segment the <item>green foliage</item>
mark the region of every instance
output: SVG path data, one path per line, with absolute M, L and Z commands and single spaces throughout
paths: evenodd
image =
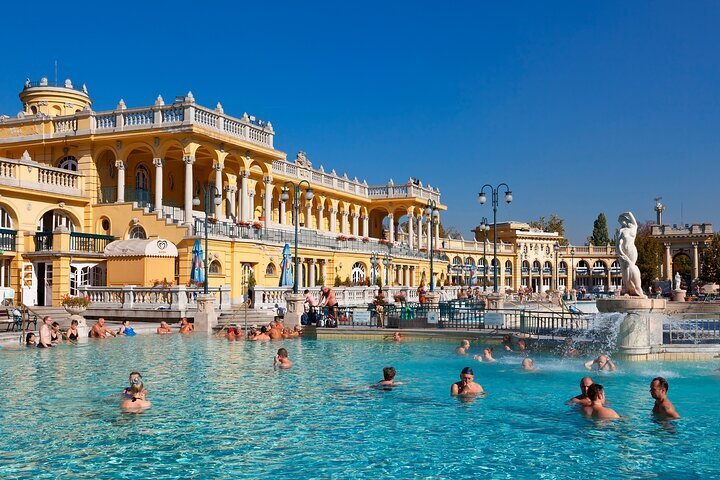
M 701 265 L 701 272 L 700 279 L 709 282 L 720 283 L 720 233 L 716 233 L 713 238 L 709 246 L 703 250 L 703 257 Z
M 248 279 L 248 288 L 249 290 L 253 290 L 256 285 L 256 281 L 253 270 L 252 272 L 251 270 Z
M 334 286 L 337 287 L 341 286 L 342 282 L 341 277 L 340 279 L 339 275 L 336 275 L 334 282 Z
M 597 218 L 594 222 L 593 227 L 593 231 L 592 235 L 589 239 L 590 244 L 596 246 L 604 246 L 609 244 L 610 240 L 607 227 L 607 221 L 604 213 L 600 213 Z
M 569 243 L 565 236 L 564 219 L 555 214 L 551 214 L 549 220 L 542 216 L 538 220 L 529 222 L 530 227 L 539 229 L 545 232 L 557 232 L 561 238 L 558 241 L 560 245 L 568 245 Z
M 642 285 L 651 285 L 659 276 L 664 254 L 662 245 L 658 240 L 650 235 L 652 222 L 647 222 L 639 227 L 637 236 L 635 241 L 635 245 L 638 251 L 638 260 L 636 264 L 640 271 Z
M 316 285 L 320 285 L 320 286 L 324 285 L 325 281 L 325 278 L 321 275 L 320 275 L 316 282 Z
M 342 281 L 342 286 L 352 286 L 352 283 L 349 276 L 346 276 L 345 280 Z

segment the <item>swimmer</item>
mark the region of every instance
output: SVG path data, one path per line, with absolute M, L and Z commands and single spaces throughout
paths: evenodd
M 491 347 L 489 348 L 485 348 L 483 351 L 483 355 L 475 355 L 474 354 L 473 359 L 478 361 L 481 362 L 485 361 L 486 362 L 494 362 L 496 361 L 493 356 L 494 349 Z
M 668 382 L 662 377 L 656 377 L 651 381 L 650 390 L 650 394 L 655 401 L 655 403 L 651 413 L 657 417 L 663 419 L 679 419 L 680 417 L 673 405 L 667 397 L 667 392 L 669 388 Z
M 235 331 L 233 327 L 228 327 L 225 336 L 225 338 L 231 341 L 235 340 L 236 334 L 235 336 Z
M 600 354 L 596 359 L 585 362 L 584 366 L 588 370 L 593 370 L 595 366 L 598 371 L 607 369 L 609 371 L 615 371 L 616 367 L 610 358 L 605 355 Z
M 234 330 L 235 340 L 239 340 L 243 338 L 244 335 L 241 328 L 239 327 L 235 327 Z
M 36 343 L 36 337 L 34 333 L 30 332 L 28 332 L 26 336 L 26 346 L 29 347 L 35 347 Z
M 393 341 L 397 343 L 399 343 L 403 341 L 403 339 L 399 331 L 395 331 L 393 335 Z
M 180 322 L 180 328 L 179 333 L 182 334 L 188 334 L 194 332 L 194 326 L 188 322 L 187 318 L 183 317 Z
M 284 348 L 280 348 L 277 353 L 277 356 L 274 357 L 274 366 L 279 368 L 284 369 L 290 368 L 293 364 L 293 362 L 289 360 L 287 350 Z
M 566 404 L 578 404 L 584 406 L 590 406 L 591 402 L 587 395 L 587 391 L 588 387 L 594 383 L 591 377 L 585 377 L 581 378 L 580 385 L 581 394 L 574 397 L 567 401 Z
M 467 339 L 463 339 L 460 344 L 455 350 L 458 355 L 467 355 L 467 352 L 470 347 L 470 343 Z
M 116 337 L 116 333 L 105 326 L 105 318 L 100 317 L 96 323 L 92 328 L 89 334 L 89 338 L 106 338 L 110 336 Z
M 460 378 L 461 380 L 452 384 L 451 389 L 451 395 L 457 396 L 458 395 L 471 395 L 485 393 L 481 385 L 474 382 L 474 373 L 471 367 L 466 367 L 461 371 Z
M 61 332 L 59 323 L 54 321 L 51 325 L 51 343 L 54 344 L 58 344 L 61 340 L 62 336 L 62 332 Z
M 77 341 L 79 337 L 78 324 L 79 326 L 79 324 L 77 320 L 73 320 L 72 319 L 70 328 L 67 331 L 65 335 L 67 340 L 72 341 Z
M 599 384 L 594 383 L 587 388 L 587 395 L 591 403 L 588 405 L 582 407 L 581 412 L 588 417 L 600 419 L 618 419 L 622 417 L 613 410 L 604 406 L 605 400 L 605 396 L 603 386 Z
M 120 408 L 126 411 L 137 411 L 151 407 L 151 403 L 145 399 L 147 391 L 145 390 L 141 376 L 138 372 L 133 372 L 131 375 L 131 385 L 130 389 L 126 389 L 127 395 L 129 397 L 122 401 L 120 405 Z
M 137 335 L 136 334 L 136 333 L 132 327 L 131 328 L 129 320 L 123 320 L 122 324 L 118 331 L 118 335 L 133 336 Z
M 262 328 L 261 326 L 260 332 L 255 335 L 252 339 L 254 341 L 260 341 L 264 342 L 266 341 L 270 341 L 270 337 L 267 333 L 267 329 L 264 325 Z
M 275 341 L 281 340 L 283 339 L 282 330 L 283 330 L 279 323 L 272 323 L 270 329 L 266 332 L 270 339 L 270 340 Z
M 521 364 L 523 370 L 528 371 L 535 371 L 537 370 L 532 359 L 528 357 L 527 357 L 525 358 L 524 358 Z
M 163 321 L 161 321 L 160 326 L 156 329 L 156 333 L 162 335 L 167 334 L 171 334 L 172 332 L 169 326 L 168 326 L 167 322 Z
M 383 367 L 383 375 L 384 379 L 371 386 L 371 387 L 384 390 L 390 390 L 394 387 L 399 385 L 403 385 L 403 382 L 395 382 L 394 380 L 396 373 L 395 367 Z

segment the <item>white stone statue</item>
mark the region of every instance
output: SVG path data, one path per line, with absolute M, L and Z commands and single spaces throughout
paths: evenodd
M 621 226 L 617 236 L 616 243 L 617 252 L 625 288 L 626 294 L 633 297 L 647 298 L 643 292 L 641 286 L 641 277 L 639 269 L 636 265 L 638 257 L 638 252 L 635 246 L 635 240 L 637 233 L 638 224 L 634 216 L 631 212 L 625 212 L 620 215 L 618 219 Z
M 681 276 L 679 272 L 676 272 L 676 274 L 674 278 L 675 286 L 674 290 L 675 289 L 677 291 L 681 290 Z

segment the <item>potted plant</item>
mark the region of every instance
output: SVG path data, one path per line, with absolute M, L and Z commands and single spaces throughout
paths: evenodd
M 406 299 L 406 297 L 404 293 L 402 292 L 400 292 L 393 295 L 393 299 L 398 303 L 405 303 Z
M 368 243 L 370 239 L 368 238 L 370 237 L 363 237 L 362 240 L 363 243 Z
M 86 311 L 88 307 L 91 302 L 89 296 L 71 296 L 67 293 L 62 299 L 61 304 L 66 311 L 68 313 L 72 315 L 79 315 Z
M 256 229 L 262 229 L 263 227 L 263 223 L 259 221 L 257 221 L 253 223 L 253 227 Z
M 336 239 L 338 240 L 336 241 L 344 241 L 348 240 L 348 237 L 344 235 L 340 234 L 342 235 L 338 235 Z

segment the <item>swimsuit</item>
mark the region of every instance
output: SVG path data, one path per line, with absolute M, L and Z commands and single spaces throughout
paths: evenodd
M 71 340 L 77 340 L 78 338 L 78 334 L 74 333 L 68 333 L 68 339 Z
M 126 327 L 124 330 L 124 334 L 127 336 L 135 336 L 136 334 L 132 327 Z

